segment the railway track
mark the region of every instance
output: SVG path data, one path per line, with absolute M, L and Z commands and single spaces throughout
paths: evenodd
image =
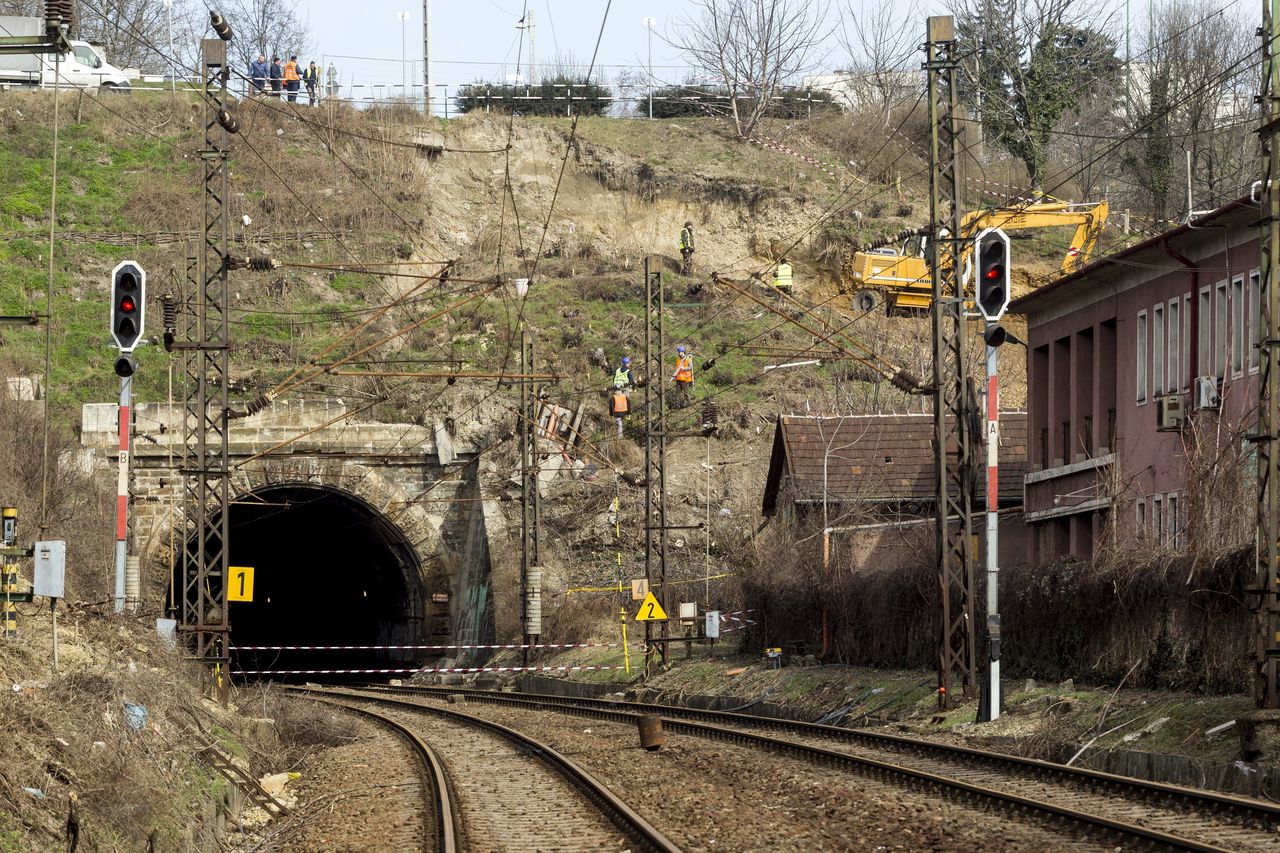
M 401 699 L 342 690 L 297 687 L 290 691 L 386 721 L 440 757 L 436 759 L 451 800 L 457 827 L 455 849 L 482 850 L 594 851 L 610 849 L 677 853 L 680 849 L 601 783 L 568 758 L 538 740 L 495 722 L 445 707 L 432 707 Z
M 351 703 L 313 695 L 315 700 L 360 716 L 376 725 L 391 730 L 405 741 L 421 765 L 422 786 L 426 815 L 422 849 L 431 853 L 455 853 L 460 850 L 457 817 L 457 805 L 442 762 L 436 752 L 410 728 L 387 716 Z
M 657 704 L 491 692 L 484 689 L 371 686 L 367 689 L 383 694 L 437 698 L 460 693 L 469 701 L 554 711 L 607 720 L 633 722 L 639 714 L 658 713 L 669 731 L 741 743 L 935 791 L 961 799 L 1033 814 L 1050 822 L 1072 824 L 1084 831 L 1100 832 L 1125 845 L 1145 848 L 1208 851 L 1280 850 L 1280 807 L 1262 801 L 1135 779 L 1016 756 L 887 734 L 794 721 L 773 720 L 730 712 L 697 710 Z

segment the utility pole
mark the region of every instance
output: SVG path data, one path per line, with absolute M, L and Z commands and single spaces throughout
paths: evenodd
M 539 388 L 528 376 L 532 372 L 535 356 L 535 338 L 526 330 L 521 330 L 520 369 L 521 406 L 520 411 L 522 514 L 521 583 L 523 644 L 527 646 L 536 643 L 541 633 L 541 607 L 540 510 L 539 458 L 538 445 Z M 523 657 L 526 667 L 530 658 L 530 650 L 525 647 Z
M 433 105 L 434 81 L 432 47 L 432 0 L 423 0 L 424 30 L 423 44 L 424 50 L 424 112 L 429 119 L 432 115 Z
M 409 81 L 410 76 L 407 61 L 407 22 L 410 16 L 409 12 L 405 11 L 399 11 L 398 16 L 401 23 L 402 35 L 402 86 L 404 99 L 408 102 L 411 97 L 411 93 Z
M 1254 654 L 1254 697 L 1257 708 L 1270 709 L 1280 707 L 1277 672 L 1280 665 L 1280 479 L 1280 392 L 1280 295 L 1277 279 L 1277 262 L 1280 257 L 1280 176 L 1276 172 L 1276 159 L 1280 152 L 1280 67 L 1275 50 L 1280 33 L 1280 0 L 1264 0 L 1262 39 L 1265 124 L 1260 128 L 1263 204 L 1260 239 L 1261 261 L 1260 283 L 1261 291 L 1260 332 L 1259 420 L 1257 442 L 1256 587 L 1251 590 L 1256 630 Z
M 930 127 L 930 229 L 929 254 L 932 272 L 932 353 L 933 357 L 936 533 L 935 538 L 942 616 L 937 669 L 939 708 L 954 707 L 953 673 L 959 671 L 964 697 L 973 699 L 976 689 L 972 559 L 970 534 L 973 484 L 971 400 L 963 340 L 964 297 L 959 270 L 961 227 L 959 184 L 960 133 L 954 18 L 950 16 L 928 17 L 926 45 Z M 949 465 L 948 450 L 955 448 L 956 460 Z
M 535 69 L 534 20 L 534 10 L 530 8 L 526 10 L 525 15 L 516 26 L 517 29 L 523 29 L 527 31 L 528 39 L 528 54 L 526 79 L 529 86 L 536 84 Z
M 185 352 L 186 396 L 184 407 L 184 498 L 182 630 L 192 636 L 194 658 L 208 667 L 212 685 L 224 704 L 229 693 L 229 626 L 227 603 L 229 520 L 228 424 L 229 410 L 229 258 L 228 187 L 229 133 L 238 131 L 238 122 L 229 114 L 227 44 L 232 37 L 231 27 L 214 11 L 210 17 L 218 38 L 201 41 L 205 143 L 201 152 L 204 205 L 202 238 L 196 265 L 196 282 L 186 290 L 187 339 L 176 346 Z
M 667 529 L 665 475 L 666 415 L 665 392 L 665 299 L 660 270 L 652 269 L 651 256 L 646 256 L 644 267 L 646 296 L 645 389 L 645 575 L 649 588 L 664 611 L 668 610 L 665 594 L 666 568 L 666 533 Z M 645 676 L 652 676 L 659 665 L 667 662 L 668 623 L 661 622 L 659 642 L 654 642 L 652 621 L 645 621 Z
M 652 36 L 653 28 L 656 23 L 655 17 L 644 17 L 644 24 L 648 32 L 648 119 L 653 120 L 653 85 L 654 79 L 653 74 L 652 51 Z

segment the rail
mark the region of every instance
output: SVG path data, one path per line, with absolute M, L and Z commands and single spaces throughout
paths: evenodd
M 1042 815 L 1098 827 L 1120 837 L 1165 849 L 1212 851 L 1231 849 L 1125 821 L 1010 792 L 974 785 L 963 780 L 882 760 L 743 731 L 744 727 L 772 729 L 807 736 L 835 740 L 861 747 L 975 767 L 1019 778 L 1096 792 L 1168 811 L 1207 813 L 1213 817 L 1205 826 L 1224 824 L 1213 832 L 1248 831 L 1273 842 L 1280 827 L 1280 807 L 1263 801 L 1127 777 L 1018 756 L 894 735 L 806 722 L 771 719 L 733 712 L 694 709 L 649 703 L 563 697 L 540 694 L 511 694 L 467 688 L 395 687 L 372 685 L 367 689 L 401 695 L 436 696 L 461 693 L 468 700 L 552 710 L 630 723 L 641 714 L 659 714 L 668 730 L 740 742 L 817 761 L 873 771 L 877 775 L 891 775 L 1034 811 Z

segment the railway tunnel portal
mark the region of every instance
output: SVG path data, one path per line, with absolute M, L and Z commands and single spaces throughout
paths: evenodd
M 500 513 L 486 511 L 480 454 L 455 442 L 445 425 L 358 423 L 338 400 L 280 402 L 253 417 L 233 422 L 230 437 L 230 563 L 255 568 L 254 601 L 230 603 L 231 646 L 473 646 L 491 643 L 494 634 L 489 540 L 505 527 Z M 181 407 L 145 403 L 134 407 L 132 553 L 141 556 L 144 600 L 172 602 L 171 572 L 182 546 Z M 472 662 L 482 657 L 470 649 L 255 650 L 236 653 L 233 667 L 253 671 L 358 669 L 403 667 L 447 657 Z M 89 404 L 82 415 L 82 443 L 97 466 L 114 471 L 119 458 L 115 404 Z

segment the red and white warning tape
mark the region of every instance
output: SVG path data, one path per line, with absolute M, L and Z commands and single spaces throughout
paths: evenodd
M 505 667 L 443 668 L 352 669 L 296 670 L 243 670 L 233 671 L 231 675 L 316 675 L 339 674 L 407 674 L 507 672 L 559 672 L 616 670 L 625 668 L 620 665 L 617 666 L 527 666 Z
M 231 647 L 233 651 L 362 651 L 385 650 L 409 650 L 436 651 L 470 649 L 497 650 L 550 649 L 598 648 L 620 648 L 620 643 L 539 644 L 445 645 L 248 645 Z

